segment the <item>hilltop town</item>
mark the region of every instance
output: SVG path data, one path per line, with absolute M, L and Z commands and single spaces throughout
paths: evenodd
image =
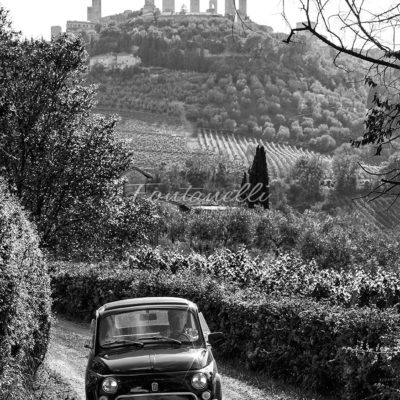
M 225 0 L 224 14 L 219 13 L 220 10 L 218 0 L 209 0 L 209 8 L 204 12 L 200 12 L 200 0 L 190 0 L 190 8 L 188 11 L 184 5 L 177 11 L 176 0 L 163 0 L 162 5 L 162 11 L 155 7 L 154 0 L 145 0 L 144 7 L 136 12 L 144 18 L 177 17 L 181 15 L 186 15 L 199 16 L 203 17 L 208 16 L 222 16 L 224 15 L 233 19 L 237 16 L 244 19 L 247 18 L 247 0 L 239 0 L 238 9 L 234 0 Z M 106 24 L 113 20 L 118 20 L 118 16 L 112 16 L 102 17 L 102 0 L 92 0 L 92 5 L 87 8 L 87 21 L 73 20 L 68 20 L 66 24 L 66 31 L 71 33 L 84 32 L 90 36 L 95 36 L 98 32 L 96 25 Z M 62 33 L 62 26 L 51 26 L 51 38 Z M 125 10 L 121 15 L 122 18 L 126 17 L 135 12 L 131 10 Z

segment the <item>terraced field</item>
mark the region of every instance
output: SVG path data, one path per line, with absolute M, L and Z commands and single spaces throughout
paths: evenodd
M 300 157 L 307 156 L 307 157 L 316 156 L 320 157 L 322 161 L 326 162 L 328 168 L 333 158 L 332 157 L 288 145 L 264 141 L 260 139 L 240 137 L 232 134 L 224 134 L 207 129 L 201 129 L 198 135 L 198 145 L 203 151 L 214 152 L 230 160 L 235 160 L 247 165 L 252 163 L 257 145 L 263 145 L 266 151 L 267 161 L 271 179 L 283 178 L 288 175 L 289 171 Z M 377 172 L 379 167 L 375 165 L 370 165 L 365 168 L 372 172 Z M 368 174 L 360 169 L 360 179 L 369 179 Z
M 123 118 L 116 128 L 117 135 L 126 142 L 132 149 L 134 153 L 134 162 L 136 166 L 147 170 L 152 169 L 164 163 L 166 164 L 181 163 L 191 155 L 188 145 L 187 134 L 181 126 L 177 126 L 157 123 L 152 123 L 127 118 Z
M 397 230 L 400 225 L 400 203 L 399 201 L 392 203 L 393 199 L 385 198 L 381 198 L 371 201 L 365 198 L 355 198 L 353 199 L 349 198 L 342 198 L 342 208 L 358 212 L 360 218 L 364 220 L 372 222 L 372 223 L 383 231 L 393 230 Z
M 203 129 L 198 133 L 198 142 L 201 149 L 207 151 L 213 151 L 224 157 L 233 160 L 240 161 L 245 164 L 250 164 L 253 160 L 257 145 L 263 145 L 266 151 L 269 172 L 272 179 L 281 178 L 285 177 L 298 159 L 303 156 L 310 156 L 318 154 L 305 150 L 296 147 L 264 141 L 260 139 L 239 137 L 234 135 L 228 135 L 209 130 Z M 332 158 L 325 156 L 319 155 L 325 162 L 330 162 Z

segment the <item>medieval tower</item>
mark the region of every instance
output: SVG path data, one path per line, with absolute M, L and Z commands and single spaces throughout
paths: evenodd
M 191 0 L 190 3 L 190 12 L 193 13 L 199 13 L 200 11 L 200 0 Z
M 62 33 L 62 27 L 60 26 L 51 26 L 51 37 L 52 39 L 57 37 L 61 35 Z
M 101 21 L 102 15 L 101 4 L 101 0 L 92 0 L 92 6 L 87 8 L 87 19 L 88 21 L 97 23 Z
M 236 4 L 235 0 L 225 0 L 225 15 L 228 15 L 235 16 L 236 12 L 235 5 Z
M 209 0 L 209 11 L 217 13 L 218 11 L 218 0 Z
M 162 5 L 162 11 L 165 12 L 175 12 L 175 0 L 163 0 Z
M 241 17 L 243 17 L 247 16 L 247 0 L 239 0 L 239 13 Z

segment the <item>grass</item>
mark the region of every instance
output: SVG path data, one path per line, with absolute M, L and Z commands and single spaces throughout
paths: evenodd
M 224 377 L 225 384 L 229 384 L 229 387 L 240 392 L 245 385 L 248 398 L 260 400 L 335 400 L 331 397 L 324 397 L 318 394 L 307 392 L 286 383 L 280 382 L 274 379 L 267 373 L 250 371 L 247 366 L 237 360 L 229 360 L 221 358 L 216 355 L 218 366 L 218 370 Z
M 33 385 L 33 396 L 35 400 L 80 400 L 78 395 L 76 393 L 66 381 L 57 373 L 51 370 L 46 364 L 42 364 L 37 373 L 34 380 Z

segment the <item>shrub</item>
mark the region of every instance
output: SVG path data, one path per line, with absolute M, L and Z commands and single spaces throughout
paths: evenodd
M 249 245 L 252 243 L 254 235 L 254 215 L 251 211 L 246 209 L 239 208 L 233 210 L 228 213 L 226 220 L 226 244 L 230 247 L 235 248 L 239 245 Z
M 4 183 L 0 180 L 0 388 L 1 398 L 8 398 L 13 399 L 21 396 L 26 398 L 24 391 L 27 382 L 44 358 L 49 340 L 50 316 L 50 284 L 45 265 L 38 247 L 39 242 L 38 237 L 15 198 L 8 193 Z
M 81 222 L 80 227 L 72 232 L 68 229 L 59 229 L 52 242 L 52 254 L 59 259 L 64 259 L 85 261 L 89 260 L 122 259 L 137 245 L 150 242 L 159 228 L 159 218 L 154 206 L 150 201 L 143 199 L 134 199 L 127 197 L 113 196 L 102 201 L 100 208 L 92 208 L 92 215 Z
M 209 252 L 225 242 L 226 234 L 226 223 L 224 218 L 221 214 L 203 213 L 198 213 L 194 212 L 189 216 L 188 227 L 188 231 L 189 240 L 193 249 L 202 251 Z

